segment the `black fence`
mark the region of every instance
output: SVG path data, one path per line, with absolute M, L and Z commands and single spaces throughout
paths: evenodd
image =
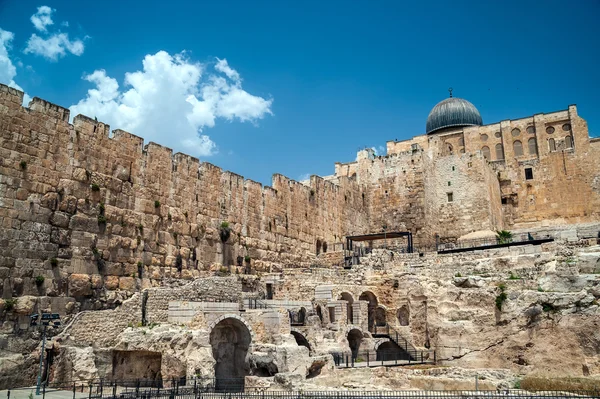
M 478 239 L 464 240 L 459 242 L 441 243 L 437 243 L 437 251 L 441 253 L 456 252 L 463 250 L 477 249 L 483 247 L 488 248 L 513 246 L 517 245 L 536 244 L 546 242 L 553 241 L 553 237 L 547 234 L 542 235 L 531 233 L 523 233 L 519 234 L 516 234 L 509 237 L 498 237 L 500 236 Z
M 433 364 L 437 361 L 435 351 L 418 351 L 410 354 L 402 349 L 397 350 L 376 350 L 371 351 L 367 350 L 354 353 L 332 353 L 336 367 L 344 368 L 392 366 L 400 366 L 420 364 L 426 363 Z

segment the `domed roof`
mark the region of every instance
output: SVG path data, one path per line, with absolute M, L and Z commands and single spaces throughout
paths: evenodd
M 463 126 L 482 125 L 482 119 L 480 113 L 474 105 L 468 101 L 460 98 L 450 97 L 438 103 L 430 112 L 426 124 L 426 133 L 428 134 L 446 127 Z

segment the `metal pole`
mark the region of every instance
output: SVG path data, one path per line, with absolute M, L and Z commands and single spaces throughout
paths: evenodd
M 45 324 L 43 329 L 42 346 L 41 353 L 40 355 L 39 372 L 37 380 L 36 393 L 36 395 L 40 395 L 41 378 L 42 376 L 43 362 L 45 346 L 46 334 L 46 330 L 47 326 Z
M 478 376 L 476 373 L 475 378 L 475 390 L 478 391 Z

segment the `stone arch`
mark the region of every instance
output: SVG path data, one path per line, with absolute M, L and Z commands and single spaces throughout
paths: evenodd
M 237 315 L 230 314 L 221 316 L 211 324 L 210 329 L 209 340 L 215 362 L 214 370 L 215 372 L 215 386 L 218 391 L 243 391 L 245 376 L 249 374 L 249 366 L 247 358 L 249 348 L 254 337 L 254 334 L 251 328 L 245 320 Z
M 317 305 L 316 307 L 316 311 L 317 315 L 319 318 L 321 323 L 323 323 L 323 317 L 321 305 Z
M 483 146 L 481 150 L 483 157 L 487 160 L 491 160 L 490 149 L 488 146 Z
M 397 312 L 397 316 L 398 322 L 400 326 L 408 326 L 410 322 L 410 310 L 408 306 L 404 305 L 399 308 Z
M 515 140 L 513 143 L 513 152 L 515 156 L 522 156 L 523 154 L 523 149 L 522 142 L 518 140 Z
M 392 341 L 384 341 L 379 344 L 376 348 L 377 357 L 376 360 L 379 361 L 404 360 L 410 359 L 407 352 L 402 348 Z
M 533 137 L 532 137 L 528 139 L 528 150 L 530 155 L 537 155 L 537 143 L 535 138 Z
M 353 358 L 357 358 L 358 354 L 362 340 L 363 340 L 364 336 L 361 330 L 357 328 L 351 328 L 347 334 L 347 338 L 352 355 Z
M 352 295 L 347 292 L 343 292 L 339 295 L 338 300 L 343 300 L 347 301 L 347 320 L 349 324 L 352 324 L 354 319 L 353 314 L 353 307 L 354 299 Z
M 375 310 L 374 316 L 374 320 L 375 326 L 385 326 L 387 325 L 386 314 L 386 307 L 382 305 L 378 305 Z
M 302 346 L 306 347 L 311 352 L 311 348 L 309 343 L 307 339 L 304 334 L 300 331 L 296 329 L 292 328 L 291 330 L 291 334 L 295 339 L 298 346 Z
M 370 331 L 375 325 L 375 311 L 378 305 L 378 301 L 376 296 L 370 291 L 365 291 L 359 296 L 359 300 L 366 301 L 368 302 L 368 327 Z
M 502 144 L 501 143 L 497 143 L 495 147 L 496 156 L 496 160 L 504 160 L 505 156 L 504 155 L 504 149 Z

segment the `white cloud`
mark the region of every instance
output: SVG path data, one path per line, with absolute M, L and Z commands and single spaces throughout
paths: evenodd
M 67 21 L 63 21 L 62 23 L 61 21 L 61 26 L 65 27 L 69 27 L 69 22 Z
M 27 46 L 24 51 L 25 54 L 32 54 L 44 57 L 52 61 L 56 61 L 60 58 L 65 56 L 69 53 L 78 56 L 82 55 L 85 49 L 84 42 L 79 39 L 70 40 L 68 34 L 60 32 L 52 33 L 48 32 L 47 26 L 54 24 L 52 17 L 52 13 L 57 11 L 47 6 L 40 6 L 34 15 L 31 16 L 31 21 L 36 29 L 46 36 L 44 38 L 33 33 L 27 42 Z M 65 20 L 60 26 L 68 27 L 69 23 Z
M 12 32 L 6 31 L 0 28 L 0 82 L 21 91 L 25 91 L 13 80 L 17 74 L 17 71 L 9 56 L 9 51 L 14 35 Z M 31 97 L 25 93 L 23 100 L 23 104 L 26 105 L 31 101 Z
M 46 40 L 33 33 L 28 41 L 26 49 L 23 52 L 27 54 L 30 53 L 42 56 L 52 61 L 56 61 L 60 58 L 65 56 L 68 52 L 77 56 L 83 55 L 84 49 L 84 42 L 78 39 L 70 41 L 67 33 L 58 33 L 49 36 Z
M 298 181 L 305 181 L 310 179 L 311 174 L 310 173 L 307 173 L 303 174 L 298 177 Z
M 226 60 L 218 60 L 214 66 L 192 62 L 182 54 L 171 55 L 163 50 L 144 57 L 142 70 L 125 74 L 124 85 L 127 89 L 120 89 L 117 80 L 108 76 L 104 70 L 97 70 L 83 78 L 94 84 L 96 88 L 88 90 L 87 97 L 71 107 L 71 115 L 83 114 L 107 122 L 114 128 L 120 128 L 141 136 L 148 141 L 154 141 L 195 156 L 208 156 L 218 151 L 215 144 L 206 134 L 201 134 L 204 128 L 213 127 L 218 118 L 254 122 L 271 113 L 272 101 L 251 94 L 243 90 L 239 73 L 230 68 Z
M 387 150 L 385 146 L 380 145 L 380 146 L 375 147 L 371 147 L 371 148 L 377 156 L 385 156 L 387 152 Z
M 46 32 L 47 30 L 46 26 L 54 24 L 51 15 L 55 10 L 47 6 L 40 6 L 35 14 L 30 17 L 31 21 L 36 29 L 42 32 Z

